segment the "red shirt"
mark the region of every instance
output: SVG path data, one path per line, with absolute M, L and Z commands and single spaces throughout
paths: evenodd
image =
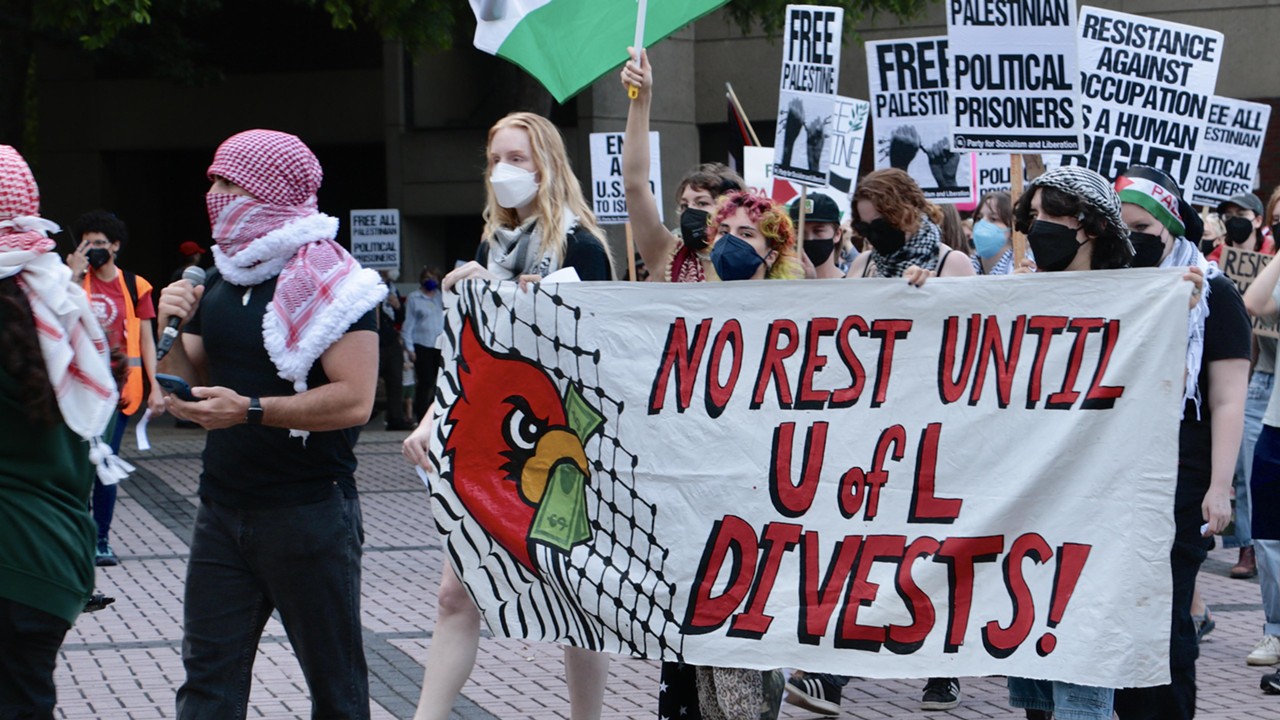
M 90 271 L 89 305 L 105 330 L 110 347 L 125 349 L 124 336 L 126 311 L 125 306 L 124 289 L 118 276 L 110 281 L 103 281 Z M 135 314 L 141 320 L 154 320 L 156 314 L 150 290 L 140 294 L 135 307 Z

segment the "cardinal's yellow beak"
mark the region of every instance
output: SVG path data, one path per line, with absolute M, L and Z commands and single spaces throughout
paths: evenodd
M 576 435 L 567 430 L 553 429 L 543 434 L 536 444 L 534 456 L 526 462 L 522 474 L 520 487 L 521 495 L 528 502 L 537 506 L 542 500 L 550 474 L 554 466 L 565 460 L 571 461 L 581 472 L 583 476 L 588 475 L 588 466 L 583 445 Z

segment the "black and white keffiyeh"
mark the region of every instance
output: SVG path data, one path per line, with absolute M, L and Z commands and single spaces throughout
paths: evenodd
M 910 266 L 915 265 L 931 271 L 937 271 L 940 257 L 941 232 L 937 225 L 922 214 L 920 218 L 920 225 L 917 231 L 907 239 L 903 247 L 887 256 L 881 254 L 873 248 L 871 252 L 870 261 L 874 263 L 879 278 L 899 278 Z
M 1129 231 L 1121 216 L 1121 202 L 1111 183 L 1097 173 L 1085 167 L 1069 165 L 1062 165 L 1046 172 L 1028 184 L 1026 192 L 1030 193 L 1036 187 L 1051 187 L 1081 198 L 1105 216 L 1112 232 L 1123 240 L 1132 254 L 1133 249 L 1129 239 Z

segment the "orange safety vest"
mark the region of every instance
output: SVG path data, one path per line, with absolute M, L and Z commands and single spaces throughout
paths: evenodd
M 128 285 L 125 280 L 125 272 L 117 267 L 117 278 L 125 306 L 125 332 L 127 366 L 125 380 L 120 390 L 121 411 L 126 415 L 133 415 L 141 408 L 144 394 L 143 375 L 144 370 L 141 359 L 141 321 L 137 316 L 135 306 L 136 299 L 131 293 Z M 152 291 L 152 287 L 143 277 L 135 275 L 138 298 Z M 92 269 L 84 276 L 83 285 L 86 294 L 90 293 Z

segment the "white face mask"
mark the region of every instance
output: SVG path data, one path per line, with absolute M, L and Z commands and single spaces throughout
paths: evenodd
M 399 269 L 390 269 L 386 271 L 387 279 L 391 282 L 397 282 L 399 279 Z
M 494 167 L 490 179 L 498 204 L 502 207 L 508 209 L 515 209 L 527 205 L 536 195 L 539 186 L 536 177 L 535 173 L 522 169 L 504 162 L 500 162 Z

